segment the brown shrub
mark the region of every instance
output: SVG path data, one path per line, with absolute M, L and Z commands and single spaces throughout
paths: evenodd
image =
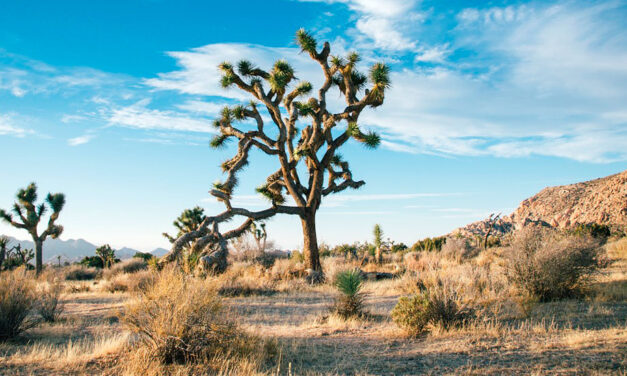
M 523 292 L 542 301 L 546 301 L 570 297 L 578 295 L 588 283 L 590 278 L 599 268 L 603 267 L 605 263 L 598 240 L 591 237 L 577 236 L 566 236 L 544 230 L 532 229 L 527 229 L 522 231 L 514 238 L 504 255 L 506 275 L 509 281 L 514 284 Z
M 64 304 L 61 299 L 61 295 L 63 291 L 63 285 L 56 280 L 53 280 L 38 286 L 37 292 L 38 300 L 37 298 L 36 310 L 46 322 L 55 322 L 64 310 Z
M 228 320 L 222 308 L 221 301 L 214 289 L 204 281 L 183 275 L 173 269 L 163 271 L 155 284 L 135 300 L 128 303 L 121 315 L 122 322 L 132 331 L 138 335 L 139 346 L 135 346 L 135 351 L 144 351 L 147 357 L 161 364 L 180 363 L 195 363 L 208 362 L 218 356 L 241 357 L 252 353 L 258 343 L 238 329 L 232 321 Z
M 86 267 L 81 265 L 72 265 L 65 270 L 65 280 L 81 281 L 88 280 L 93 280 L 101 277 L 101 271 L 95 268 Z
M 140 271 L 145 270 L 148 268 L 147 262 L 140 258 L 132 258 L 115 264 L 108 269 L 104 271 L 104 276 L 106 279 L 110 279 L 116 275 L 125 273 L 128 274 L 136 273 Z
M 37 324 L 36 320 L 29 316 L 36 303 L 36 293 L 35 284 L 33 280 L 27 276 L 23 268 L 19 268 L 13 271 L 7 271 L 0 273 L 0 341 L 4 341 L 16 336 Z

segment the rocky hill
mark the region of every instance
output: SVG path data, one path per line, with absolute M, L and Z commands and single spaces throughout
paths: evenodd
M 597 223 L 623 229 L 627 226 L 627 169 L 623 172 L 602 178 L 569 185 L 550 187 L 544 189 L 534 196 L 523 201 L 513 213 L 498 220 L 494 226 L 494 233 L 502 234 L 517 230 L 529 225 L 541 225 L 564 229 L 572 228 L 579 224 Z M 488 220 L 482 220 L 468 225 L 452 232 L 464 235 L 482 235 L 489 228 Z

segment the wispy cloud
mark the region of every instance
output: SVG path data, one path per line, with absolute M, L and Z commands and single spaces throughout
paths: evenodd
M 34 134 L 36 133 L 32 130 L 20 127 L 14 124 L 14 121 L 12 117 L 8 115 L 4 115 L 0 114 L 0 135 L 4 135 L 17 137 L 21 138 L 30 135 Z
M 92 140 L 95 136 L 91 134 L 85 134 L 87 135 L 80 136 L 73 138 L 68 139 L 68 145 L 72 146 L 76 146 L 85 144 Z

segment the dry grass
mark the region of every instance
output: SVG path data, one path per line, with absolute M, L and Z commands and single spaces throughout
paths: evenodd
M 221 298 L 224 318 L 236 321 L 240 332 L 254 334 L 256 350 L 247 358 L 218 352 L 210 357 L 211 372 L 206 363 L 164 364 L 151 360 L 151 351 L 143 346 L 127 345 L 136 341 L 117 320 L 117 313 L 128 303 L 137 302 L 137 292 L 106 293 L 106 281 L 75 282 L 65 280 L 65 291 L 90 289 L 62 295 L 66 309 L 57 322 L 41 325 L 26 332 L 15 340 L 0 345 L 0 374 L 133 374 L 152 375 L 225 374 L 260 375 L 281 374 L 316 375 L 339 374 L 371 375 L 378 374 L 499 375 L 503 374 L 624 375 L 627 371 L 627 364 L 623 354 L 627 353 L 627 304 L 625 284 L 627 280 L 626 240 L 606 245 L 612 263 L 592 280 L 590 293 L 584 298 L 532 304 L 525 313 L 517 300 L 520 294 L 507 283 L 502 266 L 502 249 L 494 248 L 473 257 L 458 257 L 456 251 L 442 258 L 436 253 L 420 253 L 409 256 L 404 261 L 390 262 L 382 267 L 368 266 L 371 271 L 408 270 L 395 279 L 363 282 L 364 309 L 371 313 L 366 317 L 345 319 L 329 313 L 336 294 L 333 277 L 337 272 L 355 267 L 355 263 L 337 257 L 322 260 L 329 282 L 311 287 L 298 278 L 302 265 L 295 261 L 280 259 L 269 269 L 247 262 L 236 262 L 225 275 L 190 285 L 215 291 L 222 287 L 231 286 L 245 289 L 271 289 L 272 294 L 242 294 Z M 473 307 L 478 314 L 464 325 L 445 328 L 435 325 L 430 331 L 415 338 L 407 336 L 391 319 L 390 313 L 401 296 L 444 285 L 454 288 L 461 303 Z M 120 273 L 116 278 L 129 280 L 143 272 L 132 274 Z

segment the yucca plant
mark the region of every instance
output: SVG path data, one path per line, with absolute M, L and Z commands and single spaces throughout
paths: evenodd
M 363 315 L 363 307 L 364 295 L 361 291 L 362 287 L 362 278 L 360 270 L 356 269 L 340 271 L 336 276 L 335 285 L 339 291 L 340 294 L 336 300 L 333 310 L 335 313 L 344 318 L 355 317 Z

